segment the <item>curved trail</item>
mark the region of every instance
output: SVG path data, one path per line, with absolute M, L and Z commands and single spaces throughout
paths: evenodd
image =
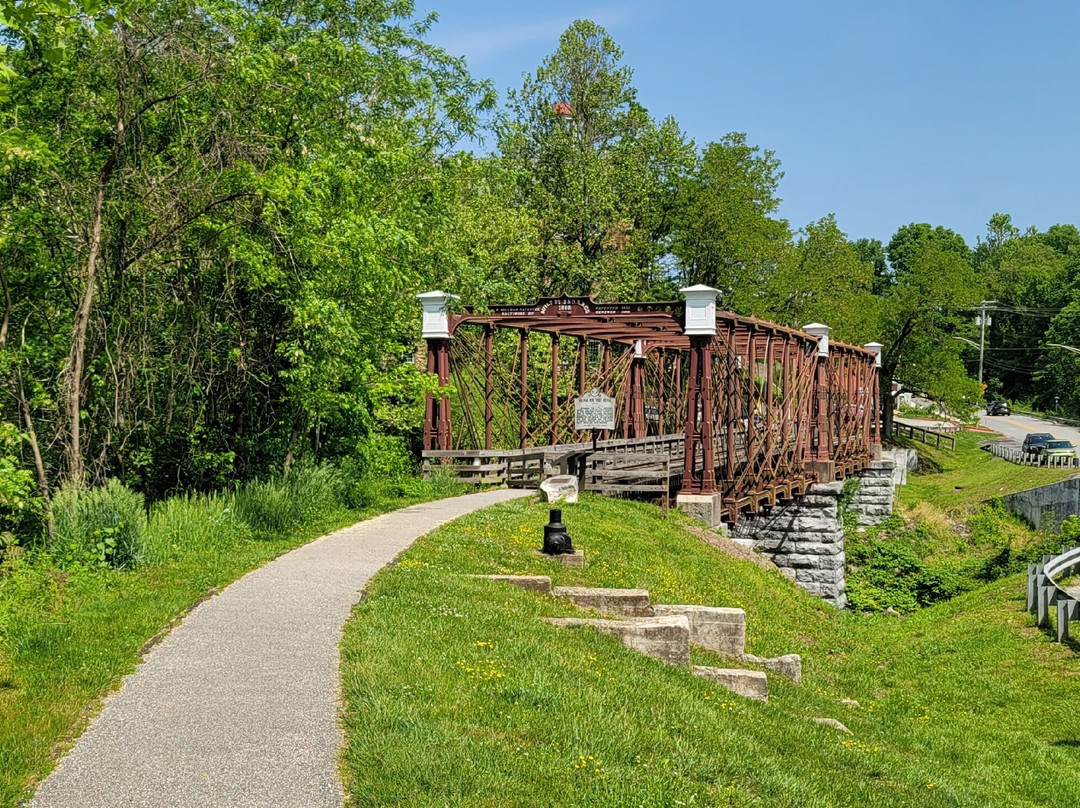
M 489 505 L 524 496 L 532 492 L 496 490 L 409 507 L 359 523 L 298 548 L 253 571 L 193 611 L 146 658 L 38 790 L 31 804 L 35 808 L 134 808 L 141 805 L 163 808 L 274 808 L 341 808 L 345 798 L 337 774 L 338 755 L 343 739 L 338 723 L 340 637 L 351 609 L 368 579 L 420 536 L 453 519 Z

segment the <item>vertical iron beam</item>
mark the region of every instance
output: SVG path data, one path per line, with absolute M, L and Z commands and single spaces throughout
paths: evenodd
M 551 340 L 551 423 L 550 441 L 553 446 L 557 443 L 558 425 L 559 370 L 559 353 L 560 339 L 558 333 L 552 333 Z
M 520 447 L 525 448 L 528 431 L 528 330 L 522 329 L 520 333 L 520 435 Z
M 493 326 L 489 324 L 484 327 L 484 352 L 485 360 L 484 371 L 485 375 L 484 382 L 484 414 L 485 432 L 484 441 L 486 450 L 491 450 L 493 442 L 493 409 L 492 405 L 493 393 Z

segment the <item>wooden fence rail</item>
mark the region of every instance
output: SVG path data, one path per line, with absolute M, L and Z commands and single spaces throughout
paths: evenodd
M 955 437 L 940 432 L 892 421 L 892 435 L 904 435 L 912 440 L 918 440 L 926 444 L 932 444 L 940 448 L 943 441 L 948 443 L 946 449 L 955 450 Z

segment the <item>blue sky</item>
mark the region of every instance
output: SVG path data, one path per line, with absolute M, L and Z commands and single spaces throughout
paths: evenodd
M 781 214 L 796 228 L 832 212 L 848 236 L 888 239 L 900 224 L 921 220 L 957 229 L 972 245 L 993 212 L 1009 212 L 1020 227 L 1080 222 L 1080 107 L 1076 104 L 1080 79 L 1080 2 L 957 0 L 886 2 L 698 2 L 567 2 L 519 3 L 484 0 L 418 0 L 418 11 L 438 11 L 440 20 L 428 38 L 468 61 L 473 75 L 493 79 L 502 97 L 556 48 L 559 35 L 574 18 L 589 18 L 604 26 L 623 49 L 641 100 L 655 118 L 671 115 L 700 146 L 731 131 L 746 131 L 750 142 L 775 151 L 783 166 Z

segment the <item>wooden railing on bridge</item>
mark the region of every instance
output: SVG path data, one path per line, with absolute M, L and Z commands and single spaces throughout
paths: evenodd
M 427 396 L 424 435 L 424 462 L 452 465 L 459 477 L 470 482 L 533 486 L 558 466 L 557 455 L 571 454 L 582 463 L 591 446 L 588 435 L 574 429 L 574 400 L 589 390 L 599 389 L 616 400 L 616 429 L 600 435 L 597 458 L 586 469 L 586 485 L 616 493 L 637 485 L 646 493 L 719 496 L 726 519 L 802 494 L 812 482 L 842 478 L 866 467 L 879 443 L 877 343 L 863 348 L 830 341 L 828 328 L 817 323 L 800 330 L 716 310 L 716 291 L 700 286 L 683 290 L 685 301 L 657 303 L 597 303 L 589 298 L 545 298 L 532 305 L 491 307 L 488 311 L 449 312 L 450 296 L 440 293 L 422 294 L 428 370 L 438 378 L 441 393 Z M 648 454 L 648 460 L 628 461 L 625 454 Z

